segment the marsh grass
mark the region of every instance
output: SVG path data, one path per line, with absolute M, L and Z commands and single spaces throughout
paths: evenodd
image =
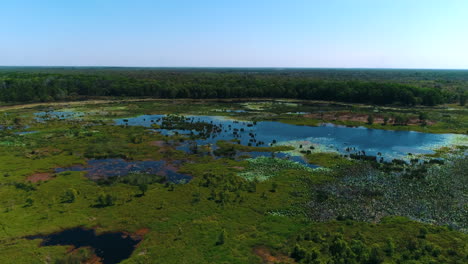
M 97 232 L 124 231 L 132 234 L 142 229 L 148 230 L 143 239 L 126 263 L 150 263 L 156 261 L 163 263 L 263 263 L 262 259 L 253 253 L 254 247 L 263 246 L 275 254 L 290 256 L 296 245 L 305 250 L 305 255 L 318 251 L 318 260 L 324 262 L 333 259 L 330 249 L 334 243 L 344 245 L 345 250 L 360 242 L 366 252 L 381 256 L 389 263 L 399 260 L 410 264 L 418 256 L 422 263 L 462 263 L 466 258 L 466 234 L 436 224 L 456 223 L 453 228 L 463 227 L 463 216 L 455 205 L 464 201 L 465 178 L 452 175 L 466 175 L 466 160 L 435 167 L 428 178 L 421 182 L 381 177 L 368 179 L 358 174 L 360 161 L 354 161 L 347 167 L 348 161 L 332 155 L 310 156 L 311 160 L 329 168 L 311 169 L 290 161 L 263 157 L 251 160 L 195 155 L 176 150 L 170 143 L 166 148 L 150 144 L 155 141 L 177 142 L 183 137 L 179 135 L 164 136 L 141 127 L 119 126 L 110 125 L 109 121 L 117 117 L 123 118 L 143 114 L 209 114 L 218 108 L 246 109 L 240 103 L 205 103 L 189 101 L 114 102 L 82 105 L 76 110 L 84 112 L 97 110 L 96 114 L 85 115 L 81 121 L 53 120 L 42 123 L 34 122 L 33 113 L 44 109 L 10 109 L 7 118 L 21 116 L 22 124 L 40 132 L 23 137 L 2 130 L 0 149 L 0 263 L 50 263 L 64 261 L 74 258 L 66 246 L 39 247 L 40 241 L 23 239 L 26 235 L 45 234 L 79 226 L 96 227 Z M 152 175 L 137 174 L 102 185 L 85 177 L 84 172 L 70 172 L 54 173 L 54 169 L 86 164 L 87 157 L 124 157 L 130 160 L 182 160 L 178 172 L 193 175 L 193 180 L 186 184 L 164 184 Z M 367 222 L 368 211 L 360 215 L 367 219 L 346 220 L 348 203 L 353 212 L 392 192 L 407 193 L 409 201 L 398 206 L 382 207 L 391 210 L 391 214 L 399 214 L 414 218 L 380 218 L 380 223 Z M 350 110 L 350 106 L 313 106 L 282 104 L 268 104 L 262 109 L 241 114 L 243 119 L 253 120 L 257 117 L 282 117 L 281 112 L 312 112 L 318 109 L 330 111 L 336 108 Z M 459 132 L 466 128 L 464 109 L 457 108 L 449 117 L 442 115 L 444 109 L 429 110 L 429 119 L 441 121 L 432 126 L 417 128 L 427 131 Z M 27 183 L 27 177 L 39 172 L 49 172 L 55 176 L 45 182 Z M 320 208 L 331 209 L 331 213 L 325 222 L 310 221 L 311 214 L 322 212 Z M 423 217 L 414 214 L 430 210 L 414 210 L 407 206 L 409 202 L 436 211 Z M 227 142 L 219 144 L 241 151 L 258 151 L 258 149 Z M 96 206 L 98 200 L 107 194 L 112 196 L 112 203 L 107 206 Z M 288 115 L 290 122 L 310 122 L 300 115 Z M 315 207 L 305 207 L 311 199 L 311 195 L 323 201 Z M 352 193 L 342 191 L 346 184 L 360 191 Z M 344 203 L 333 203 L 326 197 L 334 197 Z M 358 105 L 356 111 L 374 111 Z M 148 185 L 142 196 L 141 184 Z M 402 200 L 389 196 L 392 203 Z M 393 244 L 394 248 L 392 257 L 387 255 L 391 250 Z M 9 125 L 14 119 L 9 119 L 4 122 Z M 223 243 L 217 246 L 223 233 Z M 264 151 L 282 151 L 272 148 Z M 224 112 L 218 114 L 233 116 Z M 334 220 L 341 215 L 341 221 Z

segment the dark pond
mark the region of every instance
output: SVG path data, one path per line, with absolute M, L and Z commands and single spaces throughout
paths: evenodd
M 407 158 L 408 153 L 417 154 L 426 154 L 433 153 L 433 149 L 451 144 L 460 135 L 448 134 L 434 134 L 409 131 L 398 131 L 371 129 L 360 127 L 348 127 L 329 124 L 324 124 L 318 127 L 293 125 L 270 121 L 255 122 L 241 121 L 215 116 L 187 116 L 186 122 L 191 124 L 199 122 L 215 125 L 215 132 L 210 133 L 206 138 L 196 140 L 198 145 L 214 144 L 219 140 L 225 140 L 238 139 L 242 145 L 267 146 L 276 141 L 276 145 L 291 145 L 296 147 L 297 151 L 288 152 L 290 156 L 300 156 L 299 150 L 309 150 L 312 146 L 314 150 L 335 151 L 345 154 L 361 151 L 365 151 L 365 155 L 382 156 L 386 160 Z M 142 115 L 137 117 L 115 120 L 116 125 L 142 126 L 150 127 L 154 124 L 161 125 L 164 115 Z M 194 133 L 193 130 L 157 129 L 163 134 L 171 134 L 176 133 L 187 134 Z
M 89 247 L 93 248 L 96 255 L 102 259 L 104 264 L 111 264 L 118 263 L 125 259 L 129 258 L 136 246 L 141 240 L 132 238 L 124 233 L 106 233 L 98 235 L 92 230 L 77 227 L 77 228 L 68 229 L 60 232 L 47 235 L 28 236 L 27 239 L 42 239 L 41 246 L 73 245 L 75 248 L 84 247 Z
M 136 173 L 134 172 L 142 173 L 155 174 L 165 176 L 168 181 L 175 183 L 184 183 L 191 180 L 191 176 L 179 173 L 172 167 L 174 166 L 167 165 L 165 161 L 126 161 L 122 159 L 100 159 L 96 160 L 88 160 L 87 166 L 80 165 L 64 168 L 57 168 L 54 172 L 75 171 L 85 171 L 87 172 L 86 176 L 91 179 L 96 180 L 103 178 L 125 176 L 131 173 Z

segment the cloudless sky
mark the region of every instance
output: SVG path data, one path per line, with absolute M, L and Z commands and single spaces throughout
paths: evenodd
M 9 66 L 122 66 L 187 67 L 327 67 L 350 68 L 468 68 L 468 0 L 164 0 L 0 0 L 0 65 Z

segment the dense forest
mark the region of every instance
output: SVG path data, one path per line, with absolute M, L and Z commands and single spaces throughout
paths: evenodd
M 172 69 L 128 68 L 0 68 L 0 102 L 30 102 L 68 100 L 91 96 L 174 98 L 284 98 L 339 101 L 344 102 L 378 104 L 425 105 L 430 106 L 449 102 L 464 101 L 468 79 L 468 73 L 464 71 L 415 71 L 393 70 L 308 70 L 238 69 Z

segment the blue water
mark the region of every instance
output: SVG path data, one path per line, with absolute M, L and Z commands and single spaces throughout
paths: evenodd
M 25 135 L 37 133 L 37 131 L 23 131 L 21 132 L 16 132 L 13 134 L 20 135 Z
M 363 151 L 368 155 L 383 157 L 385 161 L 397 158 L 407 159 L 409 154 L 428 154 L 433 153 L 433 149 L 439 148 L 448 144 L 458 135 L 450 134 L 435 134 L 410 131 L 399 131 L 372 129 L 361 127 L 348 127 L 329 124 L 324 124 L 318 127 L 293 125 L 270 121 L 263 121 L 255 123 L 247 121 L 238 121 L 216 116 L 187 116 L 189 122 L 205 122 L 217 125 L 223 130 L 219 133 L 214 133 L 208 138 L 195 140 L 199 145 L 214 144 L 219 140 L 228 140 L 235 139 L 240 140 L 241 144 L 246 145 L 250 142 L 254 147 L 259 142 L 265 143 L 258 146 L 283 145 L 290 145 L 298 147 L 296 152 L 289 152 L 291 156 L 297 156 L 300 150 L 323 151 L 333 151 L 345 154 Z M 165 115 L 142 115 L 137 117 L 122 119 L 116 119 L 115 123 L 119 125 L 140 126 L 149 127 L 153 124 L 161 124 L 161 119 Z M 175 133 L 190 134 L 189 130 L 177 130 L 155 129 L 163 134 L 171 134 Z M 299 149 L 299 145 L 304 146 Z M 314 149 L 310 149 L 311 145 Z

